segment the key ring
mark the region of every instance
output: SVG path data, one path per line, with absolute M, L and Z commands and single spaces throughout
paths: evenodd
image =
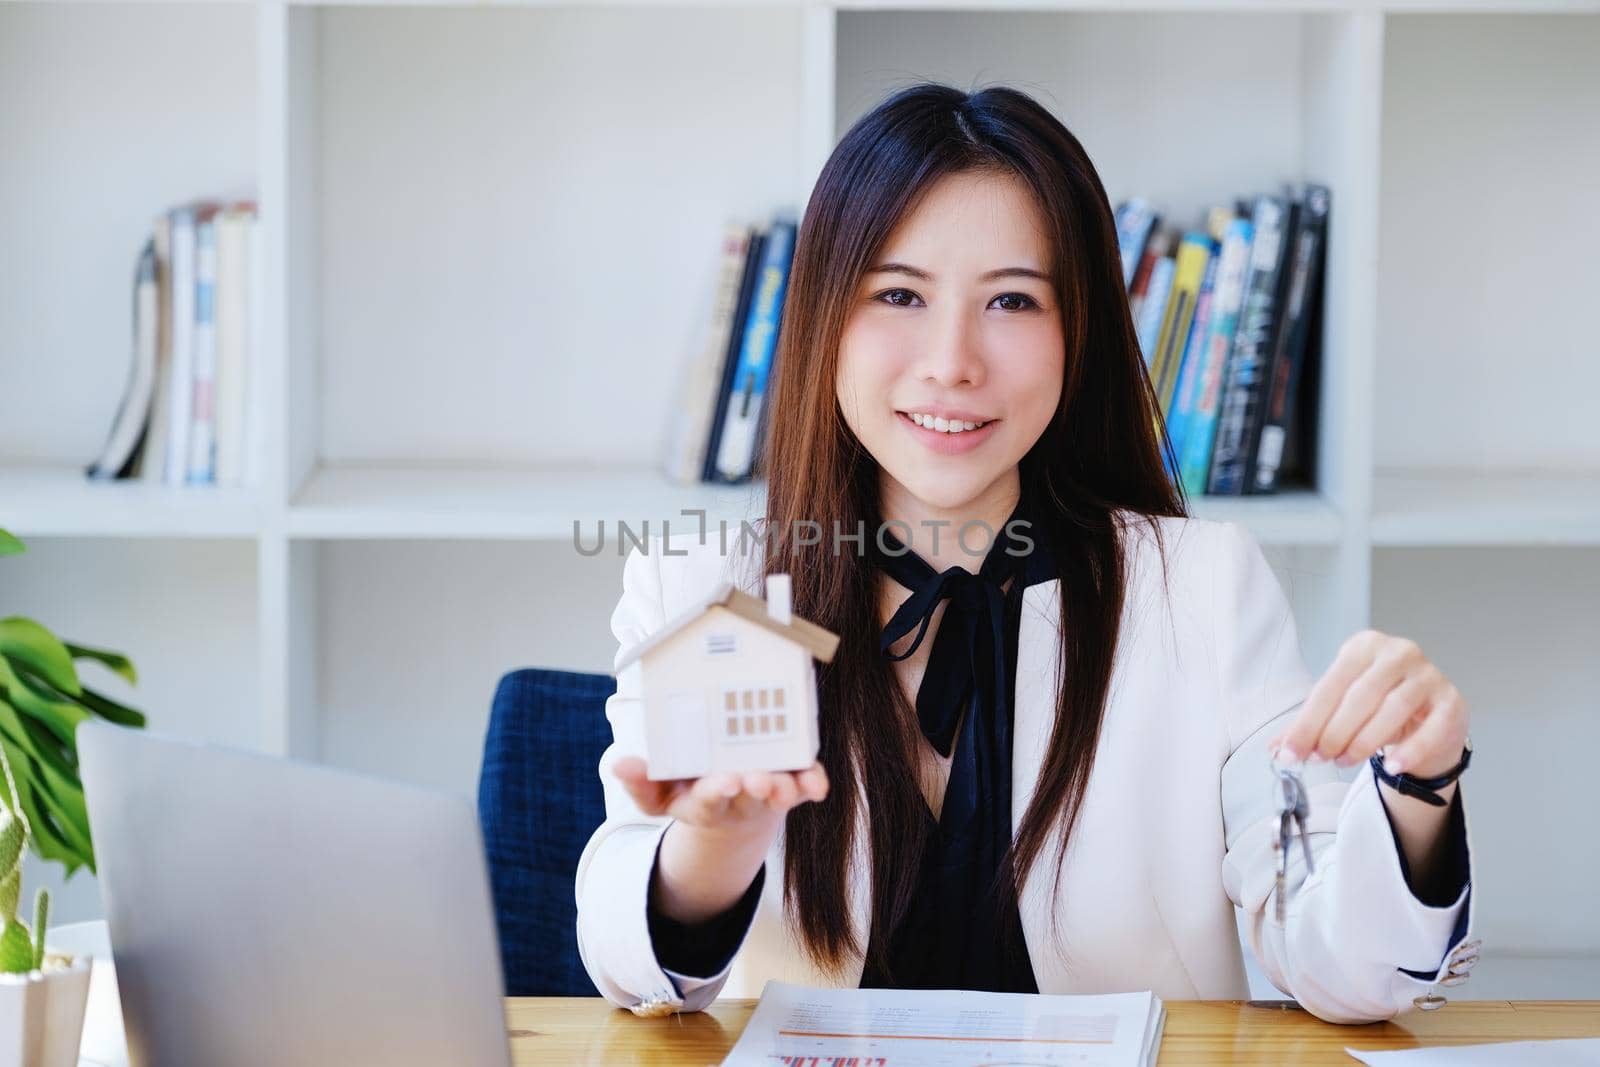
M 1274 775 L 1274 797 L 1278 812 L 1279 826 L 1272 845 L 1277 859 L 1275 882 L 1275 919 L 1280 926 L 1286 921 L 1288 887 L 1287 880 L 1291 835 L 1297 832 L 1300 839 L 1307 876 L 1314 870 L 1313 859 L 1307 827 L 1309 800 L 1301 772 L 1303 761 L 1288 764 L 1281 762 L 1274 751 L 1270 764 Z

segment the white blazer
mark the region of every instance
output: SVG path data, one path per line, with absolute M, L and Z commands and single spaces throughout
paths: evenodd
M 1312 684 L 1286 597 L 1251 533 L 1235 523 L 1162 518 L 1168 561 L 1167 588 L 1153 539 L 1142 521 L 1122 524 L 1130 565 L 1120 639 L 1093 770 L 1056 891 L 1052 878 L 1059 836 L 1048 840 L 1019 894 L 1020 918 L 1040 993 L 1083 993 L 1152 990 L 1165 999 L 1241 999 L 1249 996 L 1234 908 L 1241 908 L 1250 946 L 1272 982 L 1320 1018 L 1341 1022 L 1380 1020 L 1407 1010 L 1447 968 L 1463 972 L 1476 956 L 1470 886 L 1447 908 L 1424 905 L 1409 889 L 1374 776 L 1366 765 L 1342 774 L 1326 763 L 1306 766 L 1315 872 L 1291 892 L 1284 926 L 1274 919 L 1276 785 L 1265 746 L 1304 700 Z M 769 851 L 762 895 L 747 934 L 728 968 L 709 978 L 669 974 L 657 962 L 646 923 L 647 892 L 659 839 L 671 819 L 643 815 L 609 769 L 620 755 L 643 753 L 638 663 L 622 670 L 606 711 L 615 737 L 599 762 L 608 816 L 587 844 L 576 872 L 577 938 L 587 971 L 604 997 L 642 1014 L 702 1009 L 717 996 L 756 997 L 769 978 L 813 986 L 858 986 L 864 962 L 857 954 L 842 982 L 813 967 L 783 909 L 783 837 Z M 610 621 L 622 655 L 724 580 L 760 595 L 759 551 L 722 551 L 714 530 L 701 546 L 697 534 L 673 535 L 668 555 L 658 538 L 625 560 L 622 595 Z M 1057 700 L 1059 589 L 1052 580 L 1026 589 L 1019 635 L 1013 758 L 1013 830 L 1036 786 Z M 859 872 L 849 883 L 858 944 L 866 945 L 871 877 Z M 868 872 L 867 834 L 859 833 L 854 871 Z M 1296 848 L 1290 885 L 1305 876 Z

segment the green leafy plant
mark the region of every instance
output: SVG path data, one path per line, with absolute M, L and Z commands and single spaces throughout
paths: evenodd
M 16 616 L 0 619 L 0 747 L 14 775 L 15 790 L 2 799 L 23 829 L 23 837 L 43 859 L 62 862 L 68 875 L 85 866 L 93 872 L 95 864 L 75 742 L 77 724 L 95 715 L 122 726 L 143 727 L 145 716 L 81 684 L 75 664 L 77 660 L 97 661 L 135 685 L 138 678 L 133 664 L 122 654 L 64 642 L 34 620 Z M 23 542 L 0 529 L 0 557 L 25 552 Z M 5 909 L 4 881 L 0 879 L 0 910 L 11 916 L 17 897 L 11 896 L 12 909 Z
M 8 809 L 0 809 L 0 973 L 23 974 L 43 968 L 45 955 L 45 937 L 50 899 L 48 891 L 42 887 L 36 893 L 33 932 L 15 916 L 21 890 L 22 858 L 30 836 L 27 818 L 20 814 L 19 796 L 9 759 L 0 747 L 0 767 L 4 773 Z

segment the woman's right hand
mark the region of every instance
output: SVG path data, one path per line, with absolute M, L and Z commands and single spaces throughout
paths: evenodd
M 648 780 L 646 762 L 636 755 L 618 759 L 613 770 L 642 812 L 651 815 L 668 815 L 680 822 L 708 831 L 775 835 L 788 811 L 804 802 L 824 800 L 830 787 L 826 773 L 819 761 L 803 771 L 789 772 L 750 771 L 717 773 L 696 779 L 657 781 Z
M 651 891 L 656 906 L 669 916 L 684 923 L 699 923 L 728 910 L 743 896 L 763 864 L 788 812 L 799 804 L 825 799 L 829 788 L 827 774 L 819 762 L 800 772 L 763 772 L 719 773 L 691 780 L 650 781 L 644 759 L 623 756 L 613 767 L 642 813 L 673 817 L 661 841 Z

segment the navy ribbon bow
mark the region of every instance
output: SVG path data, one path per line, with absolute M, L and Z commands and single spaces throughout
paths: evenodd
M 885 626 L 880 636 L 880 651 L 890 660 L 903 660 L 917 652 L 940 600 L 951 600 L 936 636 L 915 701 L 921 730 L 941 756 L 950 757 L 963 709 L 977 686 L 993 695 L 992 708 L 1007 708 L 1007 667 L 1004 636 L 1006 579 L 1017 577 L 1009 593 L 1019 596 L 1026 557 L 1008 552 L 1024 547 L 1009 534 L 1010 520 L 998 533 L 977 574 L 955 565 L 939 573 L 885 529 L 877 563 L 892 579 L 912 591 Z M 900 655 L 889 655 L 889 649 L 915 627 L 917 633 L 910 646 Z

